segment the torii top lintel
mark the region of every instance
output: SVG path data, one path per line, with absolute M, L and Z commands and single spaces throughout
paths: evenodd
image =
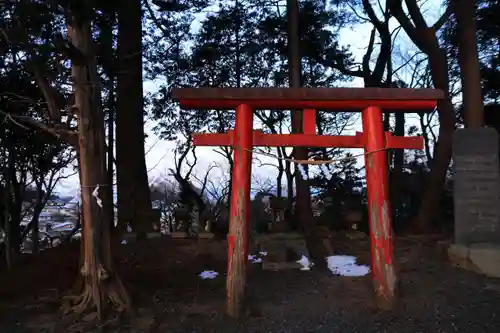
M 379 107 L 386 110 L 405 112 L 430 112 L 436 107 L 437 101 L 444 98 L 444 91 L 433 89 L 383 88 L 174 88 L 171 92 L 171 98 L 179 101 L 182 107 L 196 109 L 235 109 L 238 105 L 246 104 L 255 109 L 312 109 L 330 111 L 359 111 L 371 106 Z

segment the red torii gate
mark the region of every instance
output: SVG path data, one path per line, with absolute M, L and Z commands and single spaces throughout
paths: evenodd
M 383 111 L 402 112 L 428 112 L 435 108 L 438 100 L 444 98 L 443 91 L 431 89 L 373 88 L 175 88 L 171 93 L 173 99 L 178 100 L 183 108 L 196 109 L 236 109 L 235 129 L 226 133 L 193 135 L 193 145 L 198 146 L 232 146 L 234 150 L 230 211 L 230 223 L 228 239 L 227 298 L 227 311 L 230 316 L 237 317 L 241 310 L 246 281 L 246 268 L 248 260 L 248 218 L 249 214 L 252 150 L 256 146 L 264 146 L 364 148 L 367 184 L 372 258 L 372 273 L 377 305 L 382 308 L 393 308 L 396 300 L 397 278 L 393 263 L 392 230 L 388 192 L 388 171 L 386 149 L 423 149 L 423 137 L 393 137 L 390 132 L 384 133 L 382 118 Z M 303 127 L 301 134 L 265 134 L 260 131 L 253 130 L 253 112 L 257 109 L 303 110 Z M 335 111 L 362 111 L 363 133 L 358 133 L 354 136 L 316 135 L 316 110 Z

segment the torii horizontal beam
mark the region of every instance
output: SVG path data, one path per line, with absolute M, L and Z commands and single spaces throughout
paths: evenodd
M 444 98 L 444 91 L 433 89 L 383 88 L 173 88 L 170 95 L 174 100 L 178 100 L 183 108 L 204 109 L 235 109 L 240 105 L 247 105 L 253 109 L 312 109 L 328 111 L 332 110 L 357 112 L 371 106 L 375 106 L 393 112 L 430 112 L 436 107 L 437 101 Z
M 365 148 L 365 137 L 362 132 L 357 132 L 355 136 L 340 136 L 307 134 L 266 134 L 258 130 L 253 130 L 253 146 L 270 147 L 317 147 L 358 148 Z M 193 134 L 193 146 L 233 146 L 234 140 L 234 130 L 229 130 L 228 133 L 213 134 L 209 133 Z M 423 149 L 424 142 L 422 137 L 408 137 L 392 136 L 390 132 L 385 132 L 386 143 L 387 149 Z

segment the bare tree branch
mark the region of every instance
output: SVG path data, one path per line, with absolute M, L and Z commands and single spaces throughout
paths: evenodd
M 421 50 L 425 50 L 426 48 L 425 42 L 421 36 L 417 31 L 417 28 L 413 24 L 410 19 L 406 14 L 403 9 L 402 4 L 402 0 L 386 0 L 391 13 L 398 21 L 414 44 Z M 416 0 L 407 0 L 407 2 L 413 1 L 416 5 Z
M 445 23 L 449 20 L 451 15 L 453 12 L 453 2 L 449 2 L 449 3 L 445 11 L 441 16 L 435 23 L 432 27 L 435 31 L 436 31 L 440 30 Z
M 61 114 L 56 102 L 55 95 L 56 92 L 54 90 L 50 85 L 45 77 L 41 72 L 39 68 L 33 65 L 33 72 L 35 79 L 43 94 L 45 98 L 48 107 L 48 111 L 50 119 L 56 124 L 61 124 Z
M 409 13 L 409 14 L 417 29 L 424 29 L 428 28 L 427 24 L 421 12 L 419 5 L 418 5 L 416 0 L 405 0 L 405 3 L 408 9 Z
M 77 132 L 63 128 L 51 127 L 47 125 L 28 116 L 23 116 L 11 114 L 0 110 L 0 114 L 3 114 L 7 119 L 14 120 L 14 119 L 29 126 L 33 129 L 39 129 L 56 137 L 68 143 L 75 148 L 79 147 L 78 146 L 78 136 Z M 18 125 L 24 129 L 28 129 L 24 126 L 15 121 L 12 122 Z

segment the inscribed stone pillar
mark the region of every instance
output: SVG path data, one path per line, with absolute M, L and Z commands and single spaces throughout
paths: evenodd
M 499 226 L 500 212 L 500 176 L 498 152 L 498 135 L 495 129 L 489 128 L 480 128 L 478 129 L 459 129 L 455 131 L 453 139 L 454 196 L 455 238 L 455 243 L 462 244 L 482 243 L 487 242 L 500 243 L 500 230 Z

